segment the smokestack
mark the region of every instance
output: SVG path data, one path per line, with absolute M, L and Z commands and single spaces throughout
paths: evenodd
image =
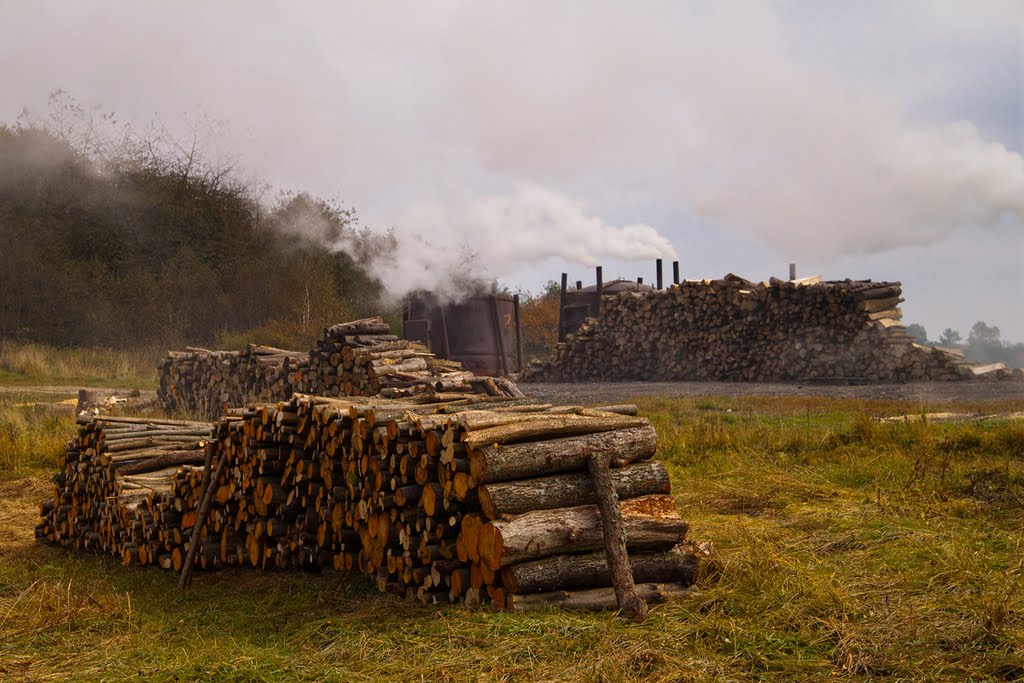
M 673 281 L 675 285 L 680 284 L 680 269 L 678 261 L 673 261 Z
M 659 290 L 663 289 L 663 262 L 661 258 L 657 258 L 656 261 L 656 288 Z
M 597 309 L 596 314 L 600 315 L 602 306 L 603 282 L 602 266 L 596 266 L 596 282 L 597 304 Z
M 789 280 L 794 281 L 797 279 L 796 274 L 796 263 L 789 263 Z
M 566 304 L 568 277 L 567 273 L 562 272 L 561 277 L 560 300 L 559 316 L 558 335 L 558 342 L 563 342 L 565 337 L 564 316 L 564 311 Z

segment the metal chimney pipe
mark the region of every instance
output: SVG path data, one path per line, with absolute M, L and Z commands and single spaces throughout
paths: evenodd
M 565 336 L 564 311 L 566 304 L 568 277 L 567 273 L 562 272 L 561 277 L 560 300 L 559 316 L 558 335 L 558 342 L 564 342 Z
M 663 262 L 661 258 L 657 258 L 656 261 L 656 279 L 657 289 L 659 290 L 663 289 Z

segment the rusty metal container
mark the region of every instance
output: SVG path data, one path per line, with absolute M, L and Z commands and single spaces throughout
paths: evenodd
M 407 339 L 422 342 L 439 357 L 461 362 L 465 368 L 479 375 L 499 376 L 521 371 L 522 355 L 520 346 L 518 296 L 496 295 L 473 296 L 456 303 L 443 303 L 434 295 L 421 293 L 407 300 L 403 314 L 403 336 Z

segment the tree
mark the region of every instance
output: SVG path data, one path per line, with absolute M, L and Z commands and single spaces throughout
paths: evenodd
M 939 338 L 939 343 L 941 346 L 952 347 L 958 347 L 962 340 L 961 334 L 957 330 L 950 328 L 944 329 Z
M 928 341 L 926 329 L 921 325 L 917 323 L 912 323 L 907 326 L 907 333 L 914 337 L 919 344 L 927 344 Z
M 83 108 L 60 91 L 51 98 L 51 117 L 40 120 L 24 116 L 13 127 L 0 123 L 0 336 L 65 345 L 102 345 L 106 346 L 206 344 L 224 332 L 301 350 L 327 324 L 380 311 L 382 286 L 366 264 L 383 255 L 395 237 L 358 227 L 356 213 L 338 203 L 302 193 L 283 194 L 277 203 L 266 203 L 252 180 L 243 180 L 229 163 L 210 157 L 210 125 L 195 123 L 183 137 L 174 137 L 162 126 L 139 134 L 127 127 L 117 127 L 112 116 Z
M 539 294 L 520 292 L 520 315 L 523 340 L 524 356 L 526 360 L 541 359 L 548 359 L 552 357 L 557 343 L 560 294 L 560 284 L 550 280 Z
M 968 356 L 975 360 L 990 362 L 1001 362 L 1004 350 L 1000 335 L 1000 329 L 996 326 L 991 326 L 982 321 L 978 321 L 972 327 L 967 340 L 966 351 Z

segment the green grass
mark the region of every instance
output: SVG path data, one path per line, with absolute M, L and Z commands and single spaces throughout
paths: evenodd
M 0 385 L 13 386 L 46 385 L 65 385 L 98 386 L 117 388 L 155 389 L 158 384 L 157 366 L 164 354 L 161 349 L 120 350 L 93 348 L 62 349 L 35 343 L 18 343 L 7 340 L 0 340 Z
M 646 624 L 632 625 L 610 614 L 547 612 L 521 615 L 460 607 L 422 608 L 368 590 L 360 580 L 339 575 L 269 574 L 233 570 L 197 575 L 190 591 L 179 593 L 169 572 L 123 568 L 111 559 L 70 554 L 32 542 L 35 505 L 47 493 L 53 454 L 26 463 L 18 475 L 0 481 L 0 680 L 410 680 L 733 681 L 878 680 L 1011 680 L 1024 677 L 1024 422 L 995 419 L 975 422 L 882 424 L 874 417 L 951 408 L 903 403 L 796 398 L 718 398 L 711 400 L 644 400 L 640 405 L 660 432 L 659 456 L 669 465 L 678 507 L 691 523 L 691 539 L 711 544 L 697 596 L 654 607 Z M 1021 402 L 954 407 L 959 412 L 1021 410 Z

